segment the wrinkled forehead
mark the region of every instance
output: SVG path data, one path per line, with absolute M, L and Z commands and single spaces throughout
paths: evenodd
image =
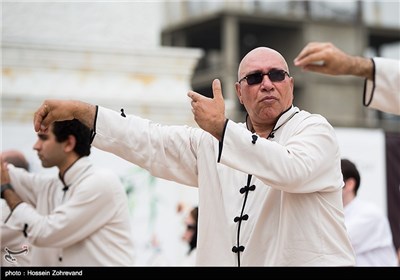
M 249 72 L 258 70 L 262 71 L 266 71 L 273 68 L 281 69 L 285 70 L 289 72 L 288 66 L 283 56 L 278 52 L 272 49 L 264 47 L 260 47 L 253 50 L 248 53 L 242 60 L 239 66 L 239 77 Z

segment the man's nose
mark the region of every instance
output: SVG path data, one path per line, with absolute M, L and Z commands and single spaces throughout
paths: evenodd
M 261 87 L 267 90 L 271 90 L 273 88 L 273 84 L 269 78 L 270 77 L 266 74 L 265 74 L 262 76 Z

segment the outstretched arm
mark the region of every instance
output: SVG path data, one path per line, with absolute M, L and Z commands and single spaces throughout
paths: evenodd
M 300 67 L 304 70 L 333 75 L 351 75 L 366 78 L 373 81 L 373 64 L 371 59 L 362 57 L 349 55 L 341 50 L 331 43 L 315 42 L 311 42 L 306 45 L 294 60 L 294 65 Z
M 56 121 L 71 120 L 75 118 L 91 129 L 95 128 L 94 127 L 94 120 L 96 112 L 96 106 L 81 101 L 71 100 L 45 100 L 43 103 L 35 113 L 34 116 L 34 128 L 36 132 L 46 130 L 50 124 Z
M 225 114 L 225 105 L 222 93 L 221 84 L 219 80 L 215 79 L 212 84 L 213 94 L 214 98 L 209 98 L 202 95 L 193 91 L 188 91 L 188 96 L 192 99 L 191 103 L 193 115 L 195 120 L 199 126 L 201 128 L 211 134 L 221 142 L 226 119 Z

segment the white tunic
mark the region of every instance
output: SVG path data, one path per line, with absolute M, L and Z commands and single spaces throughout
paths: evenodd
M 345 208 L 345 222 L 356 256 L 356 262 L 357 266 L 397 266 L 398 262 L 388 219 L 375 205 L 369 202 L 363 201 L 356 197 Z
M 337 141 L 333 128 L 322 116 L 310 114 L 293 107 L 280 117 L 273 137 L 269 140 L 255 137 L 243 123 L 227 122 L 221 143 L 202 129 L 185 126 L 165 126 L 134 116 L 123 117 L 109 109 L 98 107 L 93 146 L 111 152 L 148 170 L 155 176 L 199 188 L 199 208 L 197 258 L 197 266 L 351 266 L 355 264 L 354 255 L 344 224 L 344 219 L 341 190 L 343 183 L 340 165 L 340 155 Z
M 133 242 L 126 194 L 118 176 L 108 170 L 96 169 L 92 166 L 88 158 L 84 157 L 75 162 L 66 172 L 63 179 L 64 183 L 57 177 L 30 173 L 22 169 L 9 165 L 10 176 L 13 187 L 25 202 L 18 205 L 6 222 L 7 225 L 21 232 L 27 223 L 27 233 L 29 242 L 35 246 L 32 251 L 32 266 L 130 266 L 134 265 L 133 250 Z M 70 188 L 66 191 L 62 191 L 66 185 Z
M 364 90 L 364 99 L 363 101 L 364 105 L 376 109 L 389 113 L 400 115 L 400 60 L 375 57 L 377 58 L 373 58 L 374 64 L 374 81 L 366 80 Z

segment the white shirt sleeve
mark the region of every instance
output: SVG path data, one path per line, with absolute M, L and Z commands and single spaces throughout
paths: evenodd
M 365 81 L 364 94 L 363 102 L 365 106 L 393 114 L 400 115 L 400 61 L 395 59 L 381 58 L 375 57 L 377 58 L 373 58 L 374 66 L 374 81 L 368 80 Z

